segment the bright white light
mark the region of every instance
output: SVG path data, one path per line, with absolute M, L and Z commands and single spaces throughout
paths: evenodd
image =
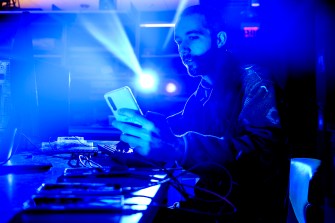
M 170 82 L 166 85 L 166 89 L 165 87 L 167 93 L 175 93 L 177 89 L 177 87 L 174 83 Z
M 147 23 L 145 24 L 140 24 L 140 27 L 151 28 L 158 28 L 171 27 L 175 27 L 175 24 L 173 23 Z
M 143 205 L 147 205 L 151 204 L 152 200 L 150 197 L 155 198 L 153 197 L 157 194 L 159 187 L 160 189 L 160 185 L 157 185 L 153 186 L 140 190 L 133 193 L 134 195 L 138 195 L 138 197 L 135 197 L 127 198 L 124 203 L 127 204 L 127 203 L 134 204 Z M 141 197 L 139 196 L 143 195 L 146 197 Z
M 260 4 L 259 0 L 251 0 L 251 6 L 254 7 L 259 7 L 260 5 Z
M 155 75 L 151 73 L 141 73 L 143 74 L 139 75 L 138 80 L 139 84 L 142 89 L 142 90 L 149 91 L 153 91 L 157 90 L 157 79 L 156 75 Z

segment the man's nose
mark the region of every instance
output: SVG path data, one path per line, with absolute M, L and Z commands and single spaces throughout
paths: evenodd
M 180 55 L 185 55 L 190 53 L 190 49 L 188 45 L 186 43 L 182 43 L 181 45 L 180 43 L 179 50 Z

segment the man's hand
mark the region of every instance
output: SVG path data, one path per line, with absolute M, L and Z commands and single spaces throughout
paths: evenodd
M 122 133 L 119 139 L 129 144 L 138 153 L 151 159 L 158 161 L 169 162 L 177 160 L 181 160 L 184 152 L 184 140 L 180 137 L 174 135 L 171 131 L 167 124 L 166 119 L 162 115 L 154 113 L 150 113 L 151 119 L 149 119 L 139 114 L 135 111 L 130 109 L 119 109 L 118 111 L 119 115 L 127 116 L 127 119 L 130 123 L 126 123 L 118 121 L 114 121 L 112 124 L 115 128 L 119 129 Z M 130 124 L 135 123 L 139 124 L 140 126 Z

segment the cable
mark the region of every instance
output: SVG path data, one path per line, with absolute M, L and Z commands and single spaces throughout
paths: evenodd
M 13 156 L 17 151 L 21 142 L 20 137 L 19 140 L 14 150 L 13 151 L 13 147 L 15 143 L 16 136 L 17 134 L 21 134 L 20 130 L 16 128 L 14 129 L 13 138 L 12 136 L 10 144 L 9 146 L 11 147 L 8 149 L 12 151 L 10 155 L 5 161 L 1 162 L 0 161 L 0 166 L 1 166 L 7 163 Z
M 97 167 L 98 168 L 103 168 L 102 166 L 88 157 L 81 154 L 78 157 L 78 158 L 80 162 L 84 167 L 88 167 L 86 163 L 88 163 L 89 167 L 93 168 Z M 93 166 L 94 165 L 96 166 Z
M 172 174 L 174 173 L 170 171 L 173 169 L 167 169 L 162 163 L 158 163 L 143 156 L 139 154 L 134 151 L 132 154 L 137 158 L 139 157 L 141 161 L 159 169 L 160 169 L 165 172 L 170 179 L 171 180 L 175 182 L 178 182 L 178 179 Z M 182 185 L 181 185 L 177 183 L 175 184 L 171 184 L 176 187 L 174 188 L 185 198 L 183 199 L 188 199 L 189 197 L 188 193 L 185 190 Z M 122 154 L 124 154 L 123 152 Z M 173 170 L 175 170 L 174 168 Z
M 234 211 L 230 212 L 226 212 L 223 214 L 232 214 L 236 213 L 237 209 L 233 203 L 228 199 L 227 198 L 231 192 L 233 183 L 232 177 L 230 173 L 227 169 L 227 168 L 222 165 L 216 163 L 210 162 L 206 162 L 199 164 L 195 165 L 187 170 L 183 171 L 179 174 L 175 176 L 175 180 L 176 179 L 185 174 L 186 173 L 191 172 L 197 168 L 201 167 L 199 166 L 204 166 L 208 167 L 211 165 L 213 165 L 222 169 L 223 169 L 229 178 L 229 187 L 227 192 L 223 195 L 220 194 L 216 192 L 202 187 L 189 185 L 180 183 L 180 182 L 176 180 L 172 181 L 179 186 L 177 187 L 188 187 L 193 188 L 199 190 L 208 194 L 214 195 L 216 197 L 220 199 L 218 200 L 210 200 L 202 199 L 198 197 L 196 197 L 192 198 L 196 201 L 196 200 L 201 201 L 208 203 L 215 203 L 224 202 L 229 205 L 232 209 Z M 222 209 L 216 213 L 221 216 L 223 213 L 219 213 L 223 210 Z M 221 207 L 224 208 L 224 206 Z
M 31 141 L 30 138 L 23 133 L 21 131 L 21 135 L 24 136 L 27 141 L 37 149 L 41 149 Z
M 183 185 L 179 182 L 178 177 L 174 176 L 172 172 L 169 170 L 165 168 L 164 167 L 164 172 L 166 172 L 169 177 L 172 181 L 171 187 L 172 186 L 182 195 L 185 200 L 189 199 L 189 195 L 186 191 Z
M 114 158 L 122 158 L 120 159 L 126 162 L 124 162 L 128 167 L 127 161 L 139 161 L 152 167 L 160 169 L 166 173 L 168 177 L 175 181 L 178 181 L 174 176 L 170 169 L 165 168 L 163 163 L 159 163 L 149 159 L 139 154 L 134 151 L 132 153 L 116 152 L 114 152 L 108 155 L 114 156 Z M 185 199 L 188 199 L 188 195 L 185 190 L 181 185 L 176 184 L 172 184 L 180 193 Z M 120 150 L 116 147 L 115 151 L 124 151 L 124 149 L 122 149 L 122 145 L 123 146 L 127 145 L 125 143 L 120 143 L 121 147 L 121 149 Z
M 197 168 L 203 166 L 207 167 L 211 165 L 213 165 L 222 169 L 223 169 L 227 176 L 228 176 L 230 184 L 229 183 L 229 188 L 225 195 L 223 196 L 225 197 L 229 196 L 230 192 L 231 194 L 232 186 L 234 182 L 230 173 L 226 167 L 217 163 L 213 162 L 204 162 L 199 164 L 198 164 L 186 170 L 177 176 L 176 176 L 177 178 L 181 176 L 187 172 L 191 172 Z
M 223 201 L 225 202 L 232 207 L 234 211 L 232 212 L 235 213 L 236 213 L 237 210 L 234 204 L 231 202 L 225 197 L 213 191 L 209 190 L 208 189 L 196 186 L 192 186 L 185 184 L 183 184 L 184 186 L 198 189 L 205 192 L 213 195 L 221 199 L 219 200 L 207 200 L 199 198 L 196 198 L 196 200 L 205 201 L 203 202 L 213 203 Z

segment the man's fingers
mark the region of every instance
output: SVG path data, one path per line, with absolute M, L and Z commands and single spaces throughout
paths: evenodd
M 159 134 L 159 130 L 155 127 L 154 123 L 150 121 L 143 116 L 141 115 L 135 110 L 124 108 L 122 108 L 118 110 L 118 114 L 124 116 L 126 116 L 129 121 L 129 122 L 136 123 L 137 123 L 142 126 L 142 128 L 147 130 L 148 131 L 155 132 L 153 133 Z
M 146 141 L 150 141 L 152 138 L 152 136 L 151 131 L 146 130 L 146 129 L 140 127 L 134 126 L 132 124 L 116 121 L 115 120 L 112 124 L 112 126 L 118 129 L 124 134 L 131 135 Z
M 143 140 L 139 138 L 130 135 L 124 134 L 123 133 L 120 137 L 121 140 L 129 144 L 130 145 L 136 145 L 134 149 L 135 151 L 144 156 L 147 156 L 149 153 L 149 149 L 150 151 L 148 144 L 149 144 L 148 141 Z

